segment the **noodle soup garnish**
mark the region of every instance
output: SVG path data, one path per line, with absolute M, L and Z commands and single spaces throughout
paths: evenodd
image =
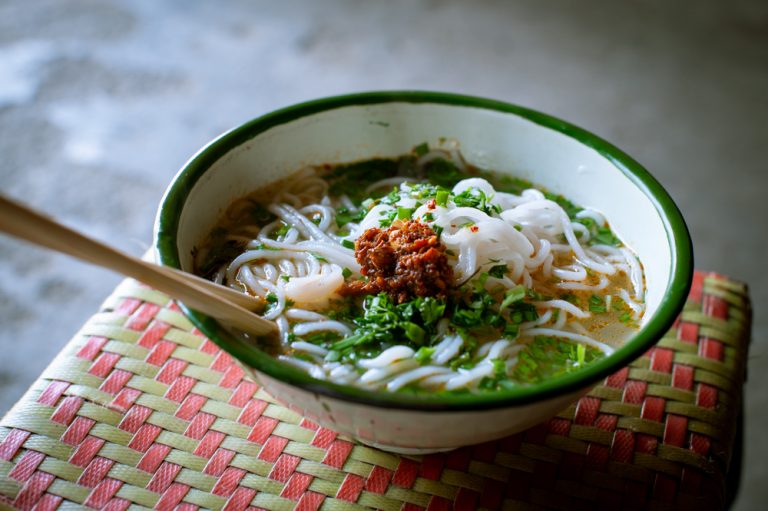
M 623 245 L 601 214 L 534 187 L 531 183 L 469 166 L 455 148 L 429 148 L 424 143 L 402 157 L 304 169 L 292 177 L 235 202 L 196 256 L 197 273 L 266 300 L 264 317 L 278 323 L 282 346 L 276 357 L 320 379 L 372 389 L 395 391 L 489 391 L 534 383 L 578 369 L 608 355 L 638 329 L 643 314 L 645 285 L 642 266 L 631 250 Z

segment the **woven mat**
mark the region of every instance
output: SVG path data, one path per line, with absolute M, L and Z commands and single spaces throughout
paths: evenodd
M 718 509 L 727 505 L 726 484 L 744 375 L 750 317 L 746 287 L 714 274 L 697 273 L 688 303 L 673 330 L 642 358 L 605 380 L 587 396 L 546 423 L 503 440 L 424 457 L 397 456 L 351 442 L 279 405 L 208 339 L 203 338 L 164 294 L 125 280 L 0 424 L 0 506 L 41 510 L 87 507 L 101 509 L 183 509 L 352 510 L 367 507 L 389 510 L 498 509 Z

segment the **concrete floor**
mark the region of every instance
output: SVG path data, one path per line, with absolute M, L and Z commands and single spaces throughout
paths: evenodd
M 0 188 L 72 225 L 138 255 L 150 245 L 154 209 L 173 174 L 194 151 L 219 132 L 275 108 L 306 99 L 351 91 L 397 88 L 445 90 L 499 98 L 561 116 L 614 142 L 649 168 L 676 199 L 688 221 L 694 240 L 697 267 L 721 272 L 750 283 L 756 313 L 747 392 L 746 459 L 738 510 L 764 508 L 768 500 L 768 436 L 764 432 L 768 415 L 766 352 L 768 345 L 768 274 L 765 270 L 768 174 L 764 156 L 768 138 L 768 5 L 764 2 L 692 2 L 535 1 L 303 2 L 183 2 L 68 0 L 0 1 Z M 10 407 L 121 278 L 0 236 L 0 414 Z

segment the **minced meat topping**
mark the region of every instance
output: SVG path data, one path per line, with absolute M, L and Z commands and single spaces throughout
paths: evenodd
M 397 303 L 402 303 L 416 297 L 445 297 L 453 280 L 453 271 L 447 260 L 445 253 L 446 248 L 440 241 L 436 233 L 428 225 L 415 221 L 394 222 L 391 227 L 384 230 L 377 228 L 367 229 L 355 242 L 355 256 L 361 267 L 361 273 L 369 280 L 348 282 L 340 290 L 341 294 L 349 296 L 385 292 Z

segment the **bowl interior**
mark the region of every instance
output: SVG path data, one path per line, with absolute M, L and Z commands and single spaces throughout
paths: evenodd
M 662 188 L 637 163 L 602 140 L 562 121 L 515 106 L 447 95 L 448 102 L 408 95 L 400 99 L 388 97 L 377 102 L 363 96 L 364 101 L 347 100 L 317 102 L 273 114 L 245 125 L 221 137 L 199 153 L 180 172 L 161 205 L 157 227 L 160 261 L 192 271 L 192 254 L 216 224 L 221 215 L 234 200 L 285 177 L 307 165 L 349 162 L 375 157 L 395 157 L 409 151 L 415 145 L 425 141 L 435 145 L 442 139 L 458 140 L 463 156 L 472 164 L 529 180 L 578 204 L 602 211 L 623 242 L 634 250 L 644 266 L 647 286 L 646 311 L 640 332 L 604 364 L 601 375 L 640 354 L 668 328 L 681 307 L 690 282 L 690 240 L 679 212 Z M 573 375 L 595 379 L 596 372 L 588 373 L 588 368 Z M 217 340 L 209 324 L 201 324 L 204 333 Z

